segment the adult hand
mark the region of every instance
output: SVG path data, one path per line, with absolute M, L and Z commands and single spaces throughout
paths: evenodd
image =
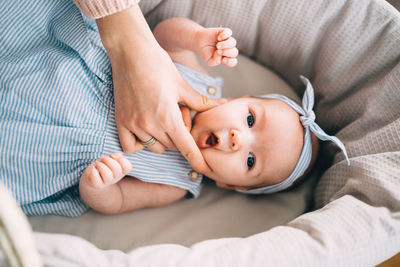
M 167 147 L 171 149 L 179 149 L 194 169 L 207 175 L 210 171 L 195 142 L 184 124 L 178 103 L 182 103 L 197 111 L 203 111 L 218 105 L 218 101 L 202 96 L 191 88 L 182 78 L 169 56 L 157 43 L 138 5 L 110 16 L 96 20 L 102 40 L 111 61 L 113 76 L 116 120 L 121 146 L 126 153 L 133 153 L 143 148 L 141 141 L 147 141 L 153 137 L 158 141 L 149 147 L 153 152 L 160 153 Z

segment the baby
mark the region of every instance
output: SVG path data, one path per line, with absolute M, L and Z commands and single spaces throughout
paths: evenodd
M 230 100 L 226 103 L 207 111 L 192 115 L 186 106 L 181 106 L 182 117 L 213 173 L 208 177 L 214 180 L 218 186 L 251 194 L 274 193 L 288 188 L 307 174 L 315 161 L 319 146 L 318 139 L 333 141 L 344 151 L 347 160 L 347 155 L 343 144 L 335 137 L 327 135 L 314 121 L 315 116 L 312 110 L 314 98 L 312 86 L 306 78 L 301 77 L 307 88 L 303 98 L 302 106 L 283 96 L 273 94 L 255 97 L 247 96 Z M 102 157 L 85 169 L 79 183 L 79 191 L 84 202 L 92 208 L 103 213 L 118 213 L 142 208 L 166 205 L 181 199 L 189 193 L 194 196 L 198 196 L 201 180 L 199 174 L 192 170 L 183 157 L 177 157 L 177 152 L 168 150 L 158 156 L 145 149 L 132 155 L 122 154 L 120 150 L 115 123 L 108 127 L 104 148 L 111 153 Z M 186 73 L 186 79 L 195 88 L 205 81 L 215 86 L 207 88 L 216 91 L 221 84 L 221 80 L 208 76 L 197 60 L 195 53 L 199 54 L 210 67 L 223 63 L 230 67 L 236 66 L 238 51 L 231 30 L 226 28 L 204 28 L 190 20 L 182 18 L 171 18 L 160 23 L 154 30 L 154 34 L 160 44 L 169 54 L 181 72 Z M 165 168 L 171 169 L 171 174 L 165 173 Z M 164 168 L 161 173 L 158 168 Z M 113 122 L 113 110 L 111 116 Z

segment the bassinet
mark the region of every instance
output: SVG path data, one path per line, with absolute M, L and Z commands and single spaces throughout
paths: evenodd
M 316 113 L 319 125 L 331 134 L 336 134 L 346 145 L 352 164 L 346 165 L 341 154 L 332 145 L 325 145 L 315 175 L 318 179 L 312 207 L 308 206 L 309 191 L 313 186 L 313 179 L 292 191 L 273 196 L 251 197 L 223 191 L 206 184 L 205 193 L 197 200 L 178 203 L 170 207 L 114 216 L 103 216 L 93 212 L 76 219 L 62 218 L 50 216 L 29 218 L 34 230 L 39 231 L 80 235 L 102 249 L 119 249 L 129 253 L 114 251 L 102 251 L 83 240 L 63 235 L 35 234 L 39 251 L 47 265 L 55 262 L 91 264 L 95 262 L 105 266 L 109 263 L 118 264 L 127 262 L 141 266 L 310 266 L 369 266 L 379 263 L 400 251 L 400 32 L 400 13 L 383 0 L 253 0 L 233 1 L 211 0 L 142 0 L 140 4 L 151 26 L 168 17 L 177 16 L 189 17 L 205 26 L 225 25 L 232 28 L 241 53 L 272 70 L 290 85 L 297 95 L 301 95 L 303 88 L 298 77 L 302 74 L 310 79 L 316 91 Z

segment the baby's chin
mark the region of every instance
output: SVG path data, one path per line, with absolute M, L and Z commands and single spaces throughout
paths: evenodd
M 217 182 L 222 180 L 220 178 L 212 169 L 212 172 L 208 175 L 206 177 L 212 180 L 217 183 Z

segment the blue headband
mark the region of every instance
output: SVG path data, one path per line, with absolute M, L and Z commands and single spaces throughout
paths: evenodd
M 243 193 L 254 194 L 266 194 L 278 192 L 288 188 L 300 177 L 305 173 L 310 164 L 312 153 L 312 143 L 310 130 L 311 130 L 318 139 L 325 141 L 333 141 L 343 152 L 348 165 L 350 164 L 350 162 L 344 145 L 337 137 L 328 135 L 319 127 L 315 121 L 315 114 L 313 110 L 314 102 L 314 93 L 313 88 L 309 80 L 303 76 L 299 77 L 306 86 L 306 90 L 302 100 L 302 107 L 292 100 L 282 95 L 276 94 L 271 94 L 256 96 L 262 98 L 278 99 L 283 101 L 295 110 L 300 116 L 300 120 L 304 128 L 304 144 L 298 161 L 293 171 L 286 179 L 279 183 L 274 185 L 253 189 L 247 191 L 237 190 Z

